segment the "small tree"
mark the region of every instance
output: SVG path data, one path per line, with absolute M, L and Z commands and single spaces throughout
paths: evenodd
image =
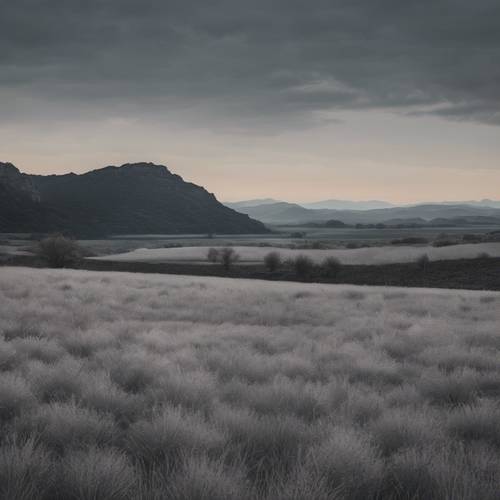
M 48 265 L 53 268 L 62 268 L 70 263 L 79 259 L 81 255 L 81 250 L 77 243 L 73 240 L 65 237 L 59 234 L 55 234 L 45 238 L 40 241 L 37 250 L 37 255 L 47 262 Z
M 208 261 L 213 263 L 217 262 L 217 261 L 219 257 L 219 253 L 218 249 L 212 247 L 211 249 L 210 247 L 207 253 L 207 257 Z
M 337 258 L 333 257 L 326 257 L 322 263 L 321 267 L 323 272 L 325 276 L 332 278 L 336 277 L 340 271 L 342 266 L 341 262 Z
M 482 252 L 477 255 L 478 260 L 479 259 L 486 259 L 490 258 L 490 254 L 489 254 L 486 252 Z
M 427 267 L 430 261 L 430 260 L 427 254 L 422 254 L 416 261 L 417 265 L 420 269 L 425 270 Z
M 274 251 L 269 253 L 264 257 L 264 263 L 269 272 L 273 272 L 277 270 L 281 265 L 282 263 L 281 256 L 278 252 Z
M 311 258 L 306 255 L 300 255 L 295 258 L 294 263 L 295 272 L 300 278 L 304 278 L 309 276 L 314 268 L 314 264 Z
M 220 252 L 220 260 L 223 267 L 226 271 L 230 269 L 230 268 L 235 262 L 239 260 L 239 256 L 233 248 L 229 247 L 224 247 Z

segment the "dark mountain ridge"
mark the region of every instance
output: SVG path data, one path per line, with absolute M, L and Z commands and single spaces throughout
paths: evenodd
M 0 232 L 28 232 L 43 233 L 59 231 L 80 236 L 94 237 L 115 234 L 168 234 L 201 233 L 241 234 L 264 233 L 268 231 L 264 225 L 221 204 L 212 193 L 207 192 L 203 187 L 187 182 L 164 166 L 147 163 L 126 164 L 119 167 L 111 166 L 81 174 L 49 175 L 45 176 L 23 174 L 11 163 L 0 163 Z

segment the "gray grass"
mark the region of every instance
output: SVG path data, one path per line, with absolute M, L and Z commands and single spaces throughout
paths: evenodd
M 0 499 L 265 499 L 499 499 L 500 485 L 500 293 L 292 284 L 185 277 L 1 268 L 0 279 Z

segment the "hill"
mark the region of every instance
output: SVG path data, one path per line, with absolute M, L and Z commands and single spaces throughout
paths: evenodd
M 334 219 L 345 224 L 378 224 L 390 221 L 399 223 L 419 221 L 426 224 L 434 219 L 441 220 L 448 219 L 461 220 L 466 224 L 475 221 L 488 218 L 490 223 L 494 223 L 495 219 L 500 225 L 500 209 L 491 207 L 462 205 L 427 204 L 404 207 L 398 207 L 364 210 L 307 209 L 297 204 L 282 202 L 279 203 L 261 205 L 250 207 L 240 207 L 240 211 L 256 219 L 268 224 L 301 224 L 313 222 L 324 222 Z
M 360 201 L 329 199 L 331 200 L 324 200 L 316 202 L 302 203 L 299 205 L 309 209 L 323 209 L 346 210 L 368 210 L 382 208 L 390 208 L 395 206 L 395 205 L 385 201 L 376 200 Z
M 247 233 L 263 233 L 268 231 L 262 223 L 254 220 L 223 205 L 211 194 L 202 187 L 185 181 L 179 176 L 170 172 L 165 166 L 148 163 L 125 164 L 120 167 L 110 166 L 79 175 L 73 174 L 44 176 L 23 174 L 11 163 L 0 163 L 0 232 L 31 232 L 42 233 L 59 231 L 81 236 L 101 236 L 115 234 L 223 233 L 228 234 Z

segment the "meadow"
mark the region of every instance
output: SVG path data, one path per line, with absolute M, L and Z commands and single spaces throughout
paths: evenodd
M 32 500 L 93 499 L 277 500 L 404 499 L 495 500 L 500 499 L 500 292 L 341 286 L 212 278 L 2 267 L 0 275 L 0 499 Z
M 351 249 L 304 249 L 274 248 L 255 246 L 232 246 L 240 257 L 239 264 L 251 264 L 262 262 L 264 258 L 270 251 L 275 250 L 279 252 L 283 259 L 293 259 L 300 255 L 308 255 L 315 263 L 320 263 L 327 257 L 337 258 L 342 264 L 362 265 L 385 264 L 413 262 L 425 254 L 432 260 L 464 259 L 477 257 L 482 254 L 487 254 L 492 257 L 500 257 L 500 242 L 495 242 L 453 245 L 442 247 L 435 247 L 428 245 L 421 245 L 381 246 Z M 120 262 L 147 262 L 152 263 L 185 262 L 206 264 L 208 251 L 211 246 L 184 246 L 171 248 L 140 248 L 124 253 L 95 257 L 101 260 Z

